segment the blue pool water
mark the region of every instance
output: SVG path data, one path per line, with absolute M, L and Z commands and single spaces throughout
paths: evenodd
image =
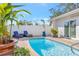
M 70 47 L 64 44 L 57 42 L 45 39 L 46 38 L 33 38 L 29 40 L 29 42 L 31 46 L 35 51 L 36 52 L 41 56 L 75 56 L 77 55 L 73 54 Z M 78 54 L 79 52 L 78 50 L 77 52 L 77 50 L 73 48 Z

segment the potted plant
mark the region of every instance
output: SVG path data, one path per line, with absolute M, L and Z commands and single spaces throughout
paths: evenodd
M 51 28 L 51 31 L 53 35 L 53 37 L 58 37 L 58 30 L 55 28 Z
M 13 9 L 19 7 L 24 6 L 22 5 L 12 5 L 9 3 L 3 3 L 1 4 L 0 5 L 0 55 L 4 55 L 13 51 L 14 49 L 14 40 L 12 40 L 12 38 L 11 34 L 13 21 L 16 21 L 18 24 L 18 21 L 16 20 L 17 16 L 16 18 L 17 13 L 21 12 L 22 11 L 26 12 L 26 13 L 30 14 L 31 13 L 27 11 L 22 9 L 23 10 L 14 10 L 13 12 Z M 7 24 L 6 26 L 7 22 L 7 21 L 11 21 L 10 31 L 8 33 Z

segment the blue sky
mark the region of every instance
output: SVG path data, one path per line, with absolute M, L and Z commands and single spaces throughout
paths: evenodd
M 24 4 L 26 5 L 21 7 L 15 9 L 15 10 L 20 9 L 24 9 L 30 11 L 32 15 L 27 14 L 23 12 L 22 12 L 18 14 L 22 14 L 26 17 L 20 17 L 19 15 L 18 20 L 25 20 L 34 22 L 41 23 L 40 21 L 41 19 L 48 20 L 49 20 L 49 16 L 51 15 L 49 11 L 50 8 L 58 8 L 56 6 L 58 5 L 54 3 L 48 3 L 50 4 L 46 3 L 48 4 L 44 3 L 26 3 L 28 4 Z M 23 5 L 21 3 L 18 4 Z M 19 3 L 14 3 L 17 4 Z M 47 21 L 46 23 L 48 23 Z

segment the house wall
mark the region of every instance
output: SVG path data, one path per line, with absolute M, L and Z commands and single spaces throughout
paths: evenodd
M 58 35 L 59 37 L 64 36 L 64 23 L 69 21 L 72 20 L 76 20 L 76 38 L 74 38 L 79 40 L 79 16 L 77 15 L 73 16 L 74 17 L 70 16 L 69 16 L 62 18 L 58 19 L 52 22 L 54 23 L 51 23 L 55 25 L 52 27 L 57 27 L 58 29 Z
M 12 25 L 12 36 L 14 31 L 18 31 L 19 33 L 23 33 L 23 31 L 27 30 L 29 34 L 31 34 L 35 36 L 41 36 L 43 31 L 44 31 L 44 29 L 42 25 L 34 26 L 36 25 L 20 25 L 18 29 L 18 26 L 14 25 L 13 27 Z M 50 33 L 50 26 L 47 26 L 46 24 L 46 35 L 50 35 L 51 31 Z M 10 26 L 8 26 L 9 32 L 10 30 Z
M 76 39 L 78 39 L 79 41 L 79 16 L 76 21 Z

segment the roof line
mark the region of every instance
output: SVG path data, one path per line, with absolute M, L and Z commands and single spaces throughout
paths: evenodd
M 53 18 L 50 20 L 57 19 L 58 19 L 69 15 L 74 14 L 79 12 L 79 8 L 76 9 L 71 11 L 61 15 Z

